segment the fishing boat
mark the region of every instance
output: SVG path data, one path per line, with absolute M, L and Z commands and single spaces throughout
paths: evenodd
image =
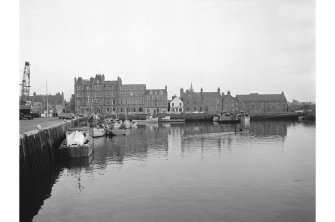
M 161 117 L 163 118 L 159 119 L 159 122 L 185 122 L 185 119 L 171 119 L 171 117 L 169 116 L 164 116 L 166 117 Z
M 213 122 L 224 123 L 229 123 L 233 124 L 240 123 L 241 120 L 237 117 L 237 115 L 230 113 L 218 113 L 220 114 L 215 114 L 213 118 Z
M 158 123 L 158 117 L 153 118 L 152 116 L 148 116 L 145 120 L 133 120 L 133 122 L 137 123 L 137 125 L 147 124 L 154 123 Z
M 93 143 L 93 138 L 89 136 L 88 130 L 84 128 L 80 129 L 76 128 L 78 129 L 73 129 L 66 132 L 66 137 L 62 144 L 60 146 L 58 151 L 61 158 L 73 158 L 88 157 L 92 154 L 94 146 Z

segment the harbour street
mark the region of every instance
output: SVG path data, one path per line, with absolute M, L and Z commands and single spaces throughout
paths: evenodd
M 62 122 L 64 122 L 64 120 L 56 117 L 48 117 L 44 118 L 35 118 L 31 120 L 25 120 L 27 119 L 21 120 L 20 121 L 20 134 L 37 129 L 36 126 L 39 125 L 40 125 L 42 129 L 45 128 L 52 126 L 57 125 Z

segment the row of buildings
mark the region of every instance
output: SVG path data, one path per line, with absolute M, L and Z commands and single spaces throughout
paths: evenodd
M 37 94 L 34 91 L 33 95 L 27 97 L 27 101 L 31 101 L 32 102 L 33 112 L 42 116 L 53 116 L 59 114 L 59 113 L 68 112 L 74 111 L 74 108 L 73 103 L 71 107 L 71 102 L 67 102 L 64 98 L 64 93 L 59 92 L 55 94 L 41 95 L 43 94 Z M 73 102 L 74 101 L 74 97 L 72 97 Z
M 183 112 L 197 112 L 216 113 L 224 111 L 228 112 L 235 111 L 245 111 L 250 113 L 279 112 L 288 112 L 287 100 L 284 93 L 278 94 L 263 94 L 253 93 L 246 95 L 236 95 L 234 98 L 229 91 L 225 94 L 218 89 L 214 92 L 206 92 L 201 88 L 200 92 L 195 92 L 191 83 L 190 89 L 185 90 L 181 88 L 179 97 L 173 95 L 172 100 L 168 100 L 167 86 L 160 89 L 147 89 L 145 84 L 124 84 L 119 76 L 116 80 L 106 80 L 103 74 L 99 74 L 89 79 L 84 79 L 80 77 L 74 79 L 74 101 L 75 113 L 81 114 L 98 113 L 106 114 L 119 112 L 117 113 L 128 112 L 157 114 L 159 113 L 174 112 L 178 113 Z
M 105 76 L 100 74 L 87 80 L 80 77 L 74 79 L 75 105 L 75 112 L 84 114 L 87 113 L 116 113 L 131 112 L 150 113 L 152 114 L 168 112 L 168 100 L 167 87 L 160 89 L 147 89 L 145 84 L 123 84 L 121 78 L 119 77 L 115 80 L 105 80 Z

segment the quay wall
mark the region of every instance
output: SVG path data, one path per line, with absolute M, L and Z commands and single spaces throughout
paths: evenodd
M 256 113 L 250 114 L 251 121 L 252 120 L 297 120 L 298 118 L 301 114 L 297 113 L 287 112 L 280 112 L 276 113 Z M 163 114 L 153 115 L 153 117 L 158 117 L 160 118 L 166 115 L 170 115 L 172 120 L 173 119 L 185 119 L 186 122 L 203 121 L 213 121 L 214 114 L 204 113 L 184 113 L 176 114 L 170 113 L 172 114 Z M 146 119 L 146 114 L 127 114 L 127 118 L 128 120 L 137 119 Z M 108 118 L 115 118 L 115 115 L 104 115 L 101 119 Z M 124 120 L 125 119 L 125 115 L 123 114 L 119 114 L 118 116 L 120 120 Z
M 287 112 L 280 112 L 276 113 L 258 113 L 250 114 L 251 121 L 252 120 L 297 120 L 298 118 L 301 114 L 297 113 Z
M 72 127 L 77 127 L 86 125 L 88 119 L 84 117 L 77 119 L 68 121 L 55 126 L 53 126 L 40 130 L 36 130 L 20 134 L 19 145 L 19 158 L 20 164 L 19 168 L 20 180 L 20 218 L 28 218 L 35 215 L 26 215 L 33 211 L 37 213 L 39 209 L 30 209 L 41 205 L 38 203 L 45 199 L 43 192 L 41 194 L 41 190 L 45 190 L 45 186 L 49 186 L 50 177 L 53 171 L 58 149 L 61 143 L 65 138 L 65 134 L 66 130 Z

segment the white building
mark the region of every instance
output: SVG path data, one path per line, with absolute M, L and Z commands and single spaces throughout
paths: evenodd
M 184 112 L 183 105 L 183 101 L 179 98 L 180 97 L 174 96 L 172 100 L 171 100 L 169 104 L 170 106 L 170 112 L 175 113 L 179 113 Z

